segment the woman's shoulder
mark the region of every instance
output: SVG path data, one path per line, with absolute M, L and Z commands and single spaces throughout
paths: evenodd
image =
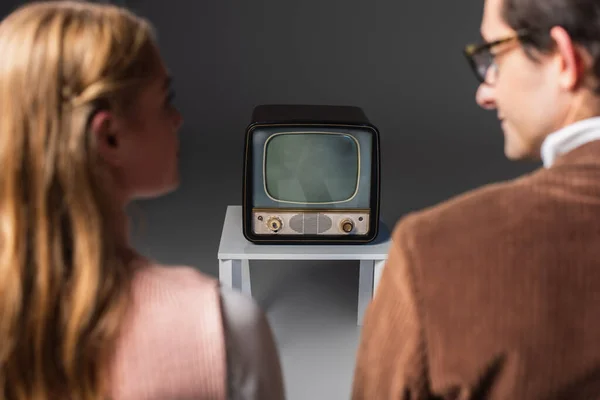
M 218 279 L 191 266 L 185 265 L 164 264 L 144 258 L 139 258 L 133 262 L 134 275 L 132 281 L 132 290 L 134 297 L 137 301 L 150 302 L 159 302 L 165 306 L 176 306 L 186 308 L 200 304 L 205 304 L 204 309 L 211 304 L 220 309 L 220 302 L 219 283 Z
M 219 336 L 223 336 L 222 319 L 222 307 L 218 280 L 190 266 L 180 265 L 167 265 L 146 260 L 136 261 L 131 284 L 131 300 L 130 316 L 131 322 L 137 325 L 159 325 L 166 323 L 179 327 L 182 332 L 198 330 L 198 326 L 207 327 L 207 333 Z
M 237 332 L 261 332 L 267 324 L 265 313 L 253 298 L 233 289 L 221 286 L 218 279 L 191 266 L 185 265 L 171 265 L 163 264 L 146 259 L 138 259 L 134 268 L 133 286 L 134 302 L 146 309 L 169 309 L 173 318 L 182 313 L 188 313 L 192 310 L 217 313 L 225 330 Z
M 202 296 L 204 302 L 208 296 L 215 300 L 220 311 L 227 314 L 222 317 L 230 322 L 233 327 L 249 327 L 259 325 L 264 321 L 265 316 L 258 304 L 252 298 L 237 291 L 220 285 L 218 279 L 191 266 L 185 265 L 167 265 L 143 258 L 137 258 L 134 264 L 133 291 L 137 299 L 147 301 L 160 299 L 163 305 L 166 297 L 172 300 L 185 299 L 187 306 L 198 302 Z
M 133 291 L 138 301 L 155 302 L 168 307 L 170 303 L 179 303 L 171 306 L 177 306 L 177 310 L 189 309 L 192 304 L 202 303 L 206 306 L 206 298 L 210 297 L 214 306 L 218 309 L 226 329 L 230 332 L 253 332 L 257 334 L 268 325 L 265 314 L 256 301 L 251 297 L 231 288 L 221 286 L 217 278 L 207 274 L 194 267 L 186 265 L 168 265 L 145 259 L 137 260 L 133 282 Z
M 165 265 L 145 260 L 136 260 L 132 266 L 134 270 L 128 313 L 121 331 L 113 366 L 113 372 L 117 378 L 113 383 L 114 392 L 120 394 L 114 398 L 142 398 L 144 393 L 161 393 L 163 398 L 222 398 L 226 389 L 222 383 L 227 371 L 225 333 L 223 328 L 220 296 L 217 280 L 192 267 L 187 266 Z
M 204 285 L 214 286 L 218 285 L 217 279 L 191 266 L 183 265 L 174 265 L 164 264 L 150 260 L 146 258 L 141 258 L 134 261 L 134 282 L 139 283 L 151 284 L 163 287 L 170 287 L 180 289 L 188 289 Z
M 193 315 L 210 314 L 213 327 L 209 330 L 214 333 L 219 332 L 219 342 L 224 345 L 227 362 L 228 390 L 232 398 L 239 398 L 269 400 L 281 400 L 285 398 L 282 372 L 275 339 L 265 313 L 253 298 L 233 289 L 220 286 L 218 279 L 202 272 L 194 267 L 182 265 L 166 265 L 146 260 L 138 262 L 134 283 L 138 306 L 144 308 L 147 315 L 168 315 L 173 323 L 183 317 L 183 324 L 189 324 Z M 153 313 L 149 310 L 159 308 L 163 312 Z M 206 323 L 199 324 L 206 329 Z M 201 317 L 198 321 L 207 319 Z M 159 320 L 154 316 L 153 321 Z M 218 326 L 213 325 L 218 321 Z

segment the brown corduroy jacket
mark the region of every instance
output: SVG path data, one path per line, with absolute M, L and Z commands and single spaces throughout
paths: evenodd
M 490 400 L 584 400 L 600 399 L 600 140 L 582 146 L 558 158 L 552 167 L 538 170 L 512 181 L 488 185 L 425 210 L 407 215 L 395 226 L 392 246 L 375 296 L 367 311 L 358 353 L 353 388 L 353 400 L 485 399 Z

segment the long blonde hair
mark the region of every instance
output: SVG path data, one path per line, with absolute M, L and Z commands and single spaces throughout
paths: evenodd
M 76 1 L 50 1 L 29 4 L 18 9 L 0 23 L 0 399 L 97 399 L 107 397 L 108 367 L 127 305 L 131 275 L 126 262 L 118 255 L 111 224 L 108 195 L 101 184 L 93 137 L 89 131 L 89 121 L 96 111 L 106 108 L 122 114 L 156 68 L 157 54 L 152 29 L 148 22 L 117 6 Z

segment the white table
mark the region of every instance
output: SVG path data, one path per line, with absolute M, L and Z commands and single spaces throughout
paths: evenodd
M 237 289 L 251 296 L 251 288 L 249 268 L 249 260 L 337 260 L 360 261 L 357 325 L 362 325 L 364 314 L 378 284 L 391 241 L 388 228 L 380 221 L 380 231 L 378 237 L 372 242 L 367 244 L 347 245 L 257 245 L 250 242 L 243 236 L 242 223 L 242 207 L 229 205 L 226 212 L 218 253 L 220 282 L 225 286 Z

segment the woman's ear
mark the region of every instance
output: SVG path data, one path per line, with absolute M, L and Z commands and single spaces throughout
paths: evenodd
M 91 131 L 96 141 L 96 147 L 99 155 L 103 160 L 105 162 L 114 167 L 120 166 L 122 162 L 120 140 L 120 131 L 118 122 L 109 111 L 101 111 L 95 114 L 91 122 Z

